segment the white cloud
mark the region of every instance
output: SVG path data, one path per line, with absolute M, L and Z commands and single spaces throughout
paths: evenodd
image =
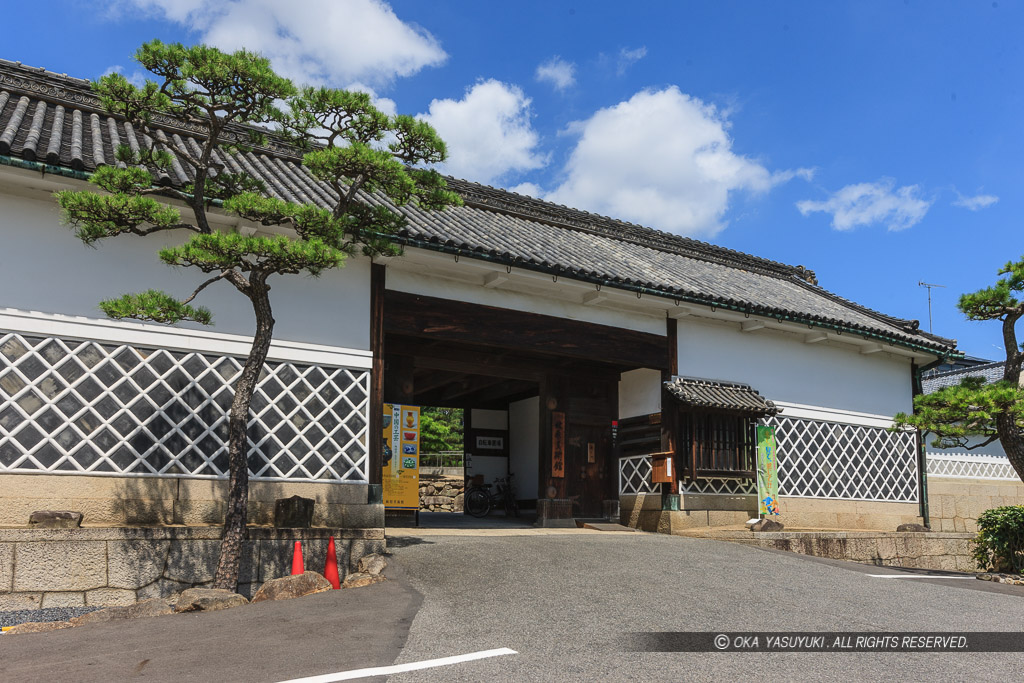
M 982 209 L 990 207 L 999 201 L 999 197 L 994 195 L 979 194 L 972 197 L 965 196 L 957 192 L 958 199 L 952 203 L 954 206 L 964 208 L 973 211 L 978 211 Z
M 479 82 L 467 90 L 462 100 L 445 99 L 431 101 L 428 113 L 418 115 L 434 126 L 448 147 L 449 160 L 438 168 L 444 172 L 481 183 L 492 183 L 510 173 L 536 169 L 546 164 L 546 157 L 536 150 L 540 139 L 531 124 L 531 102 L 519 87 L 491 79 Z
M 536 80 L 549 83 L 558 90 L 562 91 L 570 87 L 575 84 L 575 64 L 565 61 L 560 56 L 556 56 L 536 67 Z
M 116 73 L 123 75 L 133 85 L 140 88 L 145 84 L 146 75 L 137 69 L 130 75 L 126 74 L 123 66 L 119 65 L 112 65 L 105 70 L 101 75 L 101 77 Z
M 539 185 L 529 182 L 524 182 L 506 189 L 510 190 L 508 191 L 535 198 L 540 198 L 544 196 L 544 191 Z
M 629 50 L 625 48 L 620 49 L 617 62 L 617 74 L 621 76 L 631 66 L 638 61 L 646 56 L 648 49 L 644 46 L 635 49 Z
M 543 198 L 549 200 L 684 235 L 711 236 L 722 230 L 731 195 L 738 191 L 762 193 L 794 177 L 810 178 L 812 170 L 802 169 L 772 173 L 758 162 L 734 152 L 728 131 L 729 123 L 718 109 L 672 87 L 660 91 L 646 90 L 636 94 L 629 100 L 600 110 L 587 120 L 574 123 L 567 131 L 580 137 L 565 167 L 563 183 Z
M 804 200 L 795 204 L 803 216 L 816 212 L 832 213 L 832 227 L 841 231 L 850 230 L 862 225 L 885 224 L 888 230 L 897 231 L 909 228 L 921 221 L 934 201 L 920 197 L 920 186 L 912 185 L 896 188 L 894 179 L 883 178 L 877 182 L 846 185 L 824 201 Z
M 425 67 L 443 63 L 447 56 L 437 40 L 423 28 L 401 21 L 383 0 L 291 0 L 287 2 L 275 0 L 126 0 L 121 6 L 131 6 L 183 25 L 200 33 L 201 41 L 227 51 L 245 48 L 259 52 L 271 60 L 275 70 L 301 84 L 325 84 L 341 88 L 357 81 L 375 86 L 386 84 L 395 78 L 414 74 Z

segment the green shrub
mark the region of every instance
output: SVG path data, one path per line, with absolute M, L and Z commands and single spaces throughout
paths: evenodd
M 1024 506 L 1004 506 L 984 511 L 978 518 L 979 531 L 975 541 L 974 558 L 979 568 L 984 571 L 989 570 L 1000 572 L 1024 573 Z

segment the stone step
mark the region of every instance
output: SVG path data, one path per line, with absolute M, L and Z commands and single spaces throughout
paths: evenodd
M 635 532 L 638 530 L 633 528 L 616 523 L 588 522 L 583 524 L 583 528 L 601 531 L 624 531 Z

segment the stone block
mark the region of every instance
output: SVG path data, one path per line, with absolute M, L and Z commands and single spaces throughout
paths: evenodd
M 274 517 L 274 527 L 279 528 L 311 528 L 313 519 L 315 499 L 294 495 L 288 498 L 283 498 L 275 500 Z
M 357 529 L 370 528 L 384 528 L 384 504 L 359 504 L 357 505 L 340 505 L 341 519 L 340 527 Z
M 203 588 L 190 588 L 181 593 L 175 603 L 174 609 L 175 613 L 201 611 L 218 611 L 248 604 L 248 600 L 243 596 L 232 591 L 223 589 Z
M 203 583 L 213 580 L 218 561 L 221 542 L 214 540 L 189 540 L 185 539 L 170 542 L 166 565 L 163 574 L 164 578 L 190 584 Z
M 85 592 L 85 604 L 91 606 L 123 606 L 135 604 L 137 601 L 137 594 L 135 590 L 112 588 L 101 588 Z
M 386 540 L 368 540 L 356 539 L 351 542 L 348 565 L 353 572 L 358 571 L 358 564 L 361 558 L 368 555 L 377 554 L 384 554 L 386 551 Z M 339 554 L 339 566 L 343 562 Z
M 85 592 L 47 592 L 43 594 L 41 609 L 67 607 L 82 607 L 86 605 L 85 596 Z
M 163 575 L 170 545 L 170 541 L 144 540 L 132 540 L 128 541 L 107 541 L 108 573 L 107 587 L 121 589 L 139 589 L 157 580 Z
M 342 588 L 346 589 L 363 587 L 384 581 L 385 577 L 382 575 L 374 575 L 360 572 L 351 574 L 343 581 Z
M 173 499 L 160 499 L 121 497 L 116 495 L 108 499 L 84 498 L 72 498 L 70 504 L 74 509 L 82 511 L 86 523 L 92 525 L 161 525 L 173 523 Z
M 71 623 L 66 621 L 60 622 L 27 622 L 16 625 L 6 632 L 8 637 L 20 634 L 33 633 L 39 633 L 69 628 L 73 627 Z
M 954 530 L 957 532 L 966 532 L 966 528 L 965 519 L 958 517 L 954 519 Z
M 254 596 L 252 602 L 255 603 L 270 600 L 277 600 L 290 599 L 312 594 L 333 590 L 333 586 L 319 573 L 311 571 L 307 571 L 300 575 L 291 575 L 270 580 L 263 584 Z
M 61 510 L 38 510 L 31 514 L 28 521 L 30 527 L 47 528 L 77 528 L 81 526 L 83 516 L 82 512 Z
M 107 586 L 106 545 L 100 542 L 72 541 L 68 542 L 34 542 L 18 543 L 15 552 L 15 573 L 13 585 L 13 591 L 83 591 Z
M 143 601 L 158 598 L 167 598 L 183 591 L 192 586 L 191 584 L 162 578 L 135 591 L 137 601 Z
M 10 593 L 0 594 L 0 611 L 32 610 L 39 609 L 42 601 L 43 594 L 40 592 L 20 592 L 18 593 Z
M 226 505 L 223 501 L 199 499 L 199 500 L 180 499 L 173 502 L 173 520 L 175 524 L 190 525 L 215 525 L 222 524 L 225 517 Z
M 259 545 L 259 563 L 257 575 L 249 579 L 263 582 L 291 575 L 294 541 L 260 540 Z M 323 572 L 326 564 L 327 538 L 306 540 L 301 542 L 304 564 L 304 568 L 308 571 Z M 344 570 L 347 547 L 346 541 L 336 539 L 336 553 L 340 570 Z
M 0 594 L 10 592 L 13 588 L 14 564 L 14 543 L 0 543 Z

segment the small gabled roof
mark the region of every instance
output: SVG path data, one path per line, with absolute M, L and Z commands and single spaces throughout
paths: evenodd
M 834 330 L 941 356 L 955 354 L 955 341 L 920 331 L 918 321 L 895 318 L 867 308 L 819 287 L 812 271 L 606 217 L 450 177 L 449 184 L 465 200 L 465 206 L 430 213 L 410 206 L 398 207 L 409 223 L 398 239 L 410 246 L 485 260 L 688 303 L 721 308 Z M 137 148 L 147 140 L 122 118 L 107 114 L 86 81 L 0 59 L 0 163 L 38 167 L 45 172 L 80 177 L 102 165 L 117 163 L 114 152 L 121 143 Z M 272 195 L 288 201 L 329 206 L 334 191 L 316 179 L 301 164 L 300 150 L 280 140 L 271 138 L 266 146 L 235 155 L 221 154 L 216 158 L 233 172 L 245 172 L 263 181 Z M 205 136 L 205 127 L 164 116 L 154 117 L 158 141 L 171 137 L 192 148 Z M 167 171 L 153 171 L 161 185 L 179 187 L 191 181 L 191 169 L 176 160 Z M 385 197 L 366 195 L 367 203 L 391 205 Z M 228 133 L 243 138 L 246 130 L 239 128 Z
M 749 385 L 739 383 L 687 377 L 677 377 L 663 384 L 668 394 L 685 406 L 701 410 L 711 410 L 732 411 L 755 417 L 772 416 L 782 411 L 772 402 L 763 397 Z

